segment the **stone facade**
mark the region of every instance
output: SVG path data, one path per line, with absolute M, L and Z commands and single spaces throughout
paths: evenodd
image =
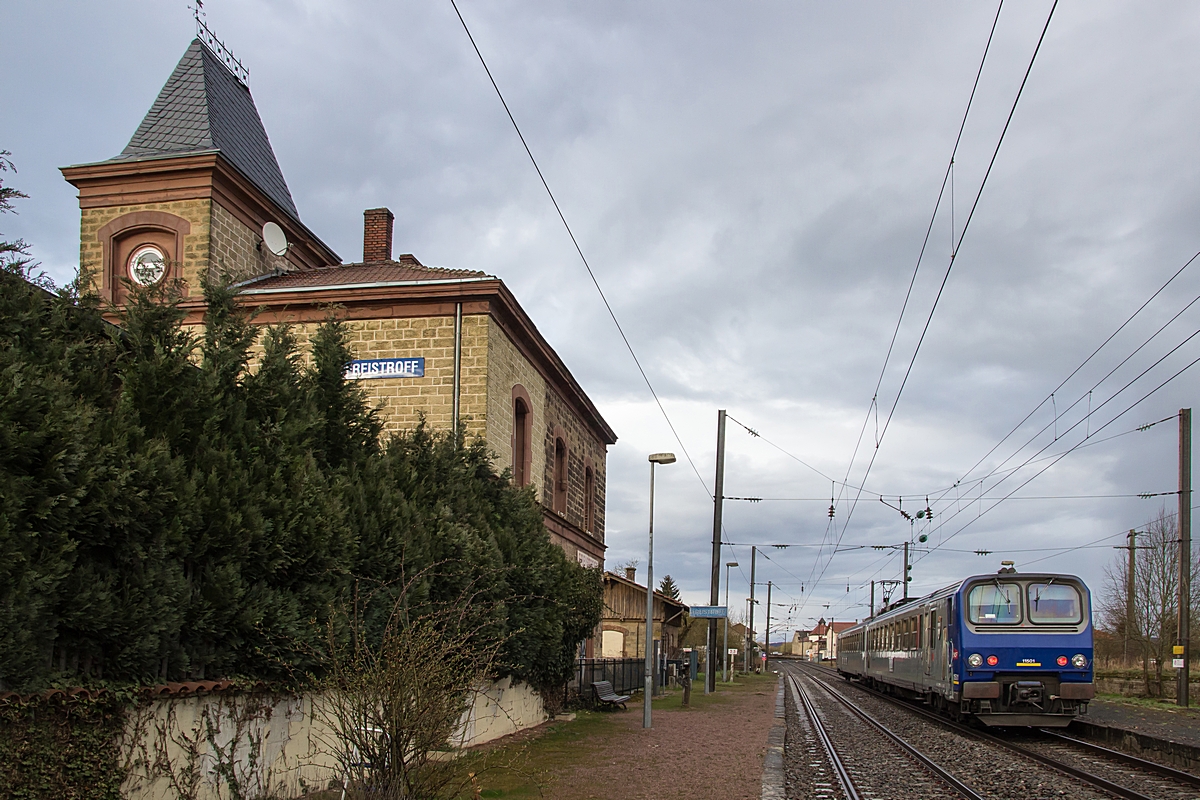
M 218 203 L 212 203 L 210 230 L 210 277 L 223 279 L 232 283 L 238 283 L 254 277 L 274 272 L 291 270 L 286 257 L 277 257 L 261 245 L 261 233 L 250 228 Z
M 546 381 L 538 371 L 524 356 L 498 324 L 492 322 L 488 328 L 487 368 L 488 380 L 487 405 L 487 441 L 496 454 L 497 469 L 513 468 L 514 427 L 513 386 L 522 386 L 531 399 L 544 397 L 549 390 Z M 530 410 L 532 416 L 530 445 L 531 449 L 531 476 L 543 476 L 547 469 L 546 455 L 543 449 L 533 444 L 544 440 L 547 435 L 547 416 L 545 406 L 535 402 Z M 538 498 L 545 504 L 549 503 L 549 496 L 544 493 L 542 479 L 530 481 Z
M 90 280 L 103 299 L 110 302 L 117 302 L 121 279 L 127 277 L 124 263 L 114 263 L 114 254 L 110 252 L 111 242 L 103 230 L 123 217 L 141 212 L 159 212 L 185 221 L 191 229 L 184 236 L 180 252 L 167 252 L 168 258 L 172 263 L 167 277 L 181 280 L 186 296 L 198 295 L 200 291 L 200 276 L 208 268 L 210 261 L 210 229 L 213 205 L 208 197 L 167 202 L 82 209 L 80 229 L 80 274 Z
M 543 481 L 544 503 L 548 505 L 553 489 L 554 459 L 556 444 L 555 430 L 565 435 L 568 459 L 567 476 L 568 484 L 566 510 L 561 514 L 568 523 L 604 542 L 604 514 L 603 503 L 596 500 L 604 497 L 606 446 L 588 430 L 578 416 L 557 393 L 548 388 L 544 396 L 547 431 L 544 441 L 543 454 L 546 464 L 542 471 Z M 586 501 L 586 474 L 589 469 L 592 473 L 592 529 L 588 531 Z

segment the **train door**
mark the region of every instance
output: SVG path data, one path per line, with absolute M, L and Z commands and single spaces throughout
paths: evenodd
M 941 679 L 943 683 L 949 684 L 951 677 L 950 672 L 952 668 L 950 633 L 950 621 L 953 617 L 952 598 L 946 598 L 941 609 L 941 624 L 939 628 L 939 646 L 938 650 L 941 661 Z
M 930 676 L 937 642 L 936 633 L 937 615 L 936 606 L 931 605 L 927 610 L 925 617 L 924 648 L 923 655 L 925 675 Z

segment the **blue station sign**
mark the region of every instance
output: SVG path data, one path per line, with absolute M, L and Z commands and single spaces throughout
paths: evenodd
M 722 619 L 727 617 L 727 606 L 694 606 L 690 606 L 690 617 L 695 618 Z
M 422 356 L 415 358 L 394 358 L 388 359 L 354 360 L 348 363 L 344 378 L 352 380 L 384 378 L 415 378 L 424 377 L 425 367 L 425 360 Z

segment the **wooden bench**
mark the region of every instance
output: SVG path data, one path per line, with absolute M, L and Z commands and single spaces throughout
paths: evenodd
M 628 696 L 622 696 L 616 694 L 610 681 L 592 682 L 592 687 L 595 697 L 600 703 L 614 707 L 619 705 L 622 709 L 626 709 L 626 702 L 631 698 Z

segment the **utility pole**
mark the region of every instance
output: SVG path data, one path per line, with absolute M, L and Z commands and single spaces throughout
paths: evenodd
M 1135 597 L 1136 573 L 1135 563 L 1136 553 L 1136 530 L 1132 529 L 1127 533 L 1128 543 L 1127 590 L 1124 653 L 1124 665 L 1129 667 L 1129 651 L 1130 627 L 1136 624 Z
M 723 631 L 723 645 L 721 653 L 722 661 L 722 681 L 727 683 L 730 679 L 731 660 L 728 654 L 729 602 L 729 569 L 734 566 L 738 566 L 738 562 L 726 562 L 725 600 L 726 616 L 722 627 Z
M 771 604 L 772 582 L 768 580 L 768 590 L 766 611 L 765 634 L 765 648 L 764 673 L 769 666 L 770 644 L 770 624 Z
M 754 626 L 755 610 L 755 588 L 756 546 L 752 546 L 752 555 L 750 577 L 749 620 L 748 634 L 749 646 L 748 645 L 745 659 L 746 671 L 750 672 L 750 658 L 755 640 L 755 630 Z
M 1191 503 L 1191 408 L 1184 408 L 1179 410 L 1179 466 L 1178 525 L 1180 537 L 1179 564 L 1178 639 L 1175 658 L 1182 658 L 1182 667 L 1177 674 L 1177 705 L 1185 707 L 1189 705 L 1190 609 L 1191 549 L 1190 517 Z
M 908 591 L 908 584 L 911 579 L 909 573 L 911 569 L 909 562 L 909 542 L 905 541 L 903 545 L 903 559 L 904 565 L 903 582 L 903 591 L 902 598 L 906 600 L 909 596 Z
M 871 579 L 870 586 L 870 595 L 869 618 L 872 618 L 875 614 L 875 581 Z
M 724 468 L 725 450 L 726 410 L 718 410 L 718 424 L 714 497 L 714 513 L 712 547 L 710 586 L 710 604 L 716 606 L 719 602 L 719 568 L 721 557 Z M 717 619 L 709 620 L 704 694 L 709 694 L 715 691 L 715 656 L 717 645 Z

